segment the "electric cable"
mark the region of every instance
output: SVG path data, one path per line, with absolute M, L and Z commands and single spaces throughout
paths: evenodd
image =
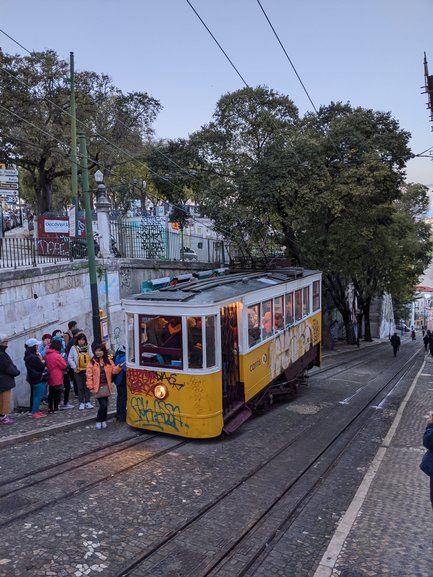
M 193 6 L 190 1 L 191 0 L 186 0 L 186 1 L 198 18 L 213 39 L 219 48 L 231 65 L 235 71 L 247 88 L 250 88 L 249 84 L 248 84 L 239 71 L 230 58 L 209 28 Z

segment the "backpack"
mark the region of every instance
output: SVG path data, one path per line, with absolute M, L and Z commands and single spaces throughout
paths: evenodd
M 87 364 L 89 363 L 90 359 L 89 355 L 87 351 L 86 352 L 80 351 L 78 347 L 76 346 L 75 346 L 78 356 L 77 365 L 75 371 L 76 372 L 85 372 L 87 368 Z

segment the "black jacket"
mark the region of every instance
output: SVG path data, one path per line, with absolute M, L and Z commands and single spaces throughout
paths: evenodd
M 42 383 L 42 373 L 45 367 L 45 365 L 38 356 L 33 350 L 27 350 L 24 357 L 25 365 L 27 369 L 27 380 L 30 385 Z
M 0 393 L 11 389 L 15 387 L 15 377 L 19 375 L 20 372 L 6 352 L 6 347 L 2 346 L 0 348 Z

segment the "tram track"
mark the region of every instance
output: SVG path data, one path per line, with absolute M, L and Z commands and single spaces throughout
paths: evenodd
M 373 403 L 379 404 L 415 365 L 422 351 L 417 351 L 399 370 L 378 389 L 371 393 L 346 421 L 308 462 L 286 486 L 265 508 L 256 518 L 245 525 L 245 529 L 220 553 L 215 554 L 210 561 L 203 553 L 203 560 L 193 574 L 198 577 L 213 577 L 219 574 L 223 567 L 231 561 L 243 544 L 265 525 L 275 511 L 294 489 L 298 488 L 317 465 L 333 449 L 337 448 L 336 454 L 329 463 L 321 476 L 310 484 L 298 499 L 293 503 L 284 518 L 266 537 L 246 561 L 245 546 L 242 551 L 242 557 L 245 561 L 239 573 L 228 572 L 229 577 L 245 577 L 246 573 L 262 560 L 278 542 L 282 535 L 292 524 L 315 492 L 325 480 L 360 432 L 368 423 Z M 171 531 L 135 558 L 130 564 L 117 573 L 111 573 L 112 577 L 141 577 L 148 574 L 156 577 L 165 576 L 164 567 L 157 565 L 150 568 L 146 565 L 151 564 L 152 556 L 168 559 L 181 554 L 176 548 L 176 538 L 180 536 L 181 546 L 185 538 L 184 534 L 202 521 L 249 483 L 278 457 L 282 456 L 299 441 L 307 436 L 313 430 L 317 431 L 318 425 L 314 423 L 281 447 L 267 459 L 199 511 L 184 523 Z M 207 525 L 212 524 L 212 519 L 206 519 Z M 203 543 L 203 551 L 206 551 L 206 543 Z M 223 510 L 229 511 L 227 504 Z M 336 447 L 341 442 L 341 447 Z
M 50 474 L 40 479 L 30 480 L 32 473 L 22 476 L 21 481 L 30 481 L 21 487 L 14 487 L 7 491 L 7 487 L 13 485 L 17 481 L 9 481 L 2 486 L 4 492 L 0 496 L 0 512 L 1 516 L 0 529 L 14 522 L 41 511 L 45 508 L 59 503 L 114 477 L 130 470 L 139 465 L 157 458 L 172 450 L 180 447 L 189 441 L 175 437 L 163 440 L 167 446 L 143 457 L 135 453 L 126 457 L 123 453 L 133 451 L 139 445 L 143 445 L 156 439 L 161 442 L 159 435 L 152 435 L 144 439 L 133 437 L 132 442 L 126 441 L 127 447 L 118 447 L 115 451 L 108 452 L 110 447 L 119 443 L 114 443 L 103 448 L 97 452 L 104 453 L 97 456 L 81 455 L 73 459 L 72 464 L 65 467 L 66 462 L 50 466 Z M 44 482 L 49 487 L 50 491 L 44 491 Z M 43 495 L 36 500 L 33 495 Z M 58 495 L 53 494 L 57 489 Z M 126 444 L 124 440 L 119 444 Z M 52 480 L 58 481 L 55 485 Z M 128 464 L 123 464 L 124 459 Z M 63 477 L 63 482 L 58 482 Z

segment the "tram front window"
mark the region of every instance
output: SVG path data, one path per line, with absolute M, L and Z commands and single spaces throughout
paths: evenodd
M 203 368 L 203 346 L 202 323 L 202 317 L 187 317 L 188 337 L 188 366 L 191 368 Z
M 160 316 L 140 315 L 139 321 L 140 331 L 140 365 L 159 365 L 167 367 L 178 368 L 182 368 L 182 317 Z

